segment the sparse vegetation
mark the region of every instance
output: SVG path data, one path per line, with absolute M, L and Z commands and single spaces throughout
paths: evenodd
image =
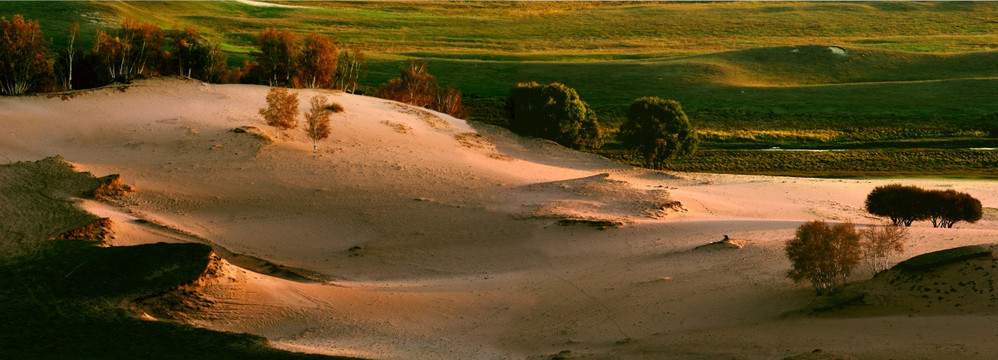
M 602 146 L 604 136 L 594 111 L 582 100 L 574 89 L 559 83 L 553 83 L 543 86 L 535 82 L 517 84 L 511 91 L 507 107 L 509 112 L 509 127 L 517 133 L 549 139 L 568 147 L 579 149 L 589 148 L 594 149 Z
M 823 221 L 810 221 L 802 225 L 797 229 L 795 237 L 786 244 L 785 251 L 792 264 L 792 268 L 786 276 L 797 282 L 809 281 L 819 295 L 834 292 L 846 283 L 846 278 L 861 259 L 860 235 L 852 223 L 845 223 L 830 225 Z
M 292 129 L 298 126 L 297 118 L 299 101 L 297 93 L 289 92 L 287 89 L 279 87 L 272 87 L 266 96 L 267 107 L 259 109 L 260 114 L 268 125 L 273 126 L 277 129 L 276 138 L 280 140 L 280 131 Z
M 627 119 L 621 126 L 618 134 L 623 146 L 633 152 L 640 153 L 643 157 L 646 166 L 655 169 L 662 169 L 667 160 L 678 156 L 689 155 L 695 151 L 698 141 L 697 136 L 686 115 L 678 102 L 651 97 L 644 97 L 635 100 L 627 109 Z

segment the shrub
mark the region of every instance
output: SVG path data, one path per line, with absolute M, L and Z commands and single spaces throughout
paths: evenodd
M 277 129 L 277 138 L 280 139 L 280 130 L 294 129 L 297 125 L 297 115 L 299 103 L 297 93 L 291 93 L 287 89 L 278 87 L 272 87 L 266 97 L 267 107 L 259 109 L 259 112 L 263 117 L 267 124 L 273 126 Z
M 619 136 L 624 147 L 631 151 L 643 155 L 646 167 L 661 169 L 667 160 L 680 155 L 689 155 L 695 151 L 698 141 L 697 136 L 679 103 L 673 100 L 665 100 L 654 97 L 644 97 L 635 100 L 628 108 L 626 113 L 627 119 L 620 127 Z
M 908 232 L 907 228 L 891 223 L 881 226 L 872 226 L 864 229 L 861 233 L 863 239 L 861 246 L 864 256 L 870 263 L 875 273 L 887 269 L 889 265 L 890 256 L 893 254 L 901 254 L 904 250 L 904 240 L 908 237 Z
M 310 139 L 313 139 L 313 153 L 317 152 L 318 141 L 327 138 L 330 134 L 330 117 L 332 113 L 343 112 L 343 107 L 336 103 L 327 103 L 327 97 L 319 95 L 312 97 L 310 101 L 311 107 L 309 111 L 305 113 L 306 123 L 306 131 Z
M 818 294 L 834 292 L 843 284 L 853 268 L 859 263 L 861 257 L 860 245 L 859 241 L 860 237 L 852 223 L 844 223 L 831 226 L 823 221 L 813 221 L 802 224 L 797 230 L 795 238 L 787 242 L 785 249 L 787 256 L 791 262 L 792 268 L 786 275 L 796 282 L 810 281 Z
M 603 143 L 603 133 L 594 112 L 586 102 L 582 101 L 575 90 L 560 83 L 553 83 L 543 86 L 535 82 L 519 83 L 512 89 L 507 105 L 510 129 L 521 134 L 549 139 L 569 148 L 600 148 Z
M 48 49 L 49 43 L 45 40 L 37 22 L 31 21 L 25 21 L 21 15 L 16 15 L 9 21 L 4 17 L 0 17 L 0 93 L 7 95 L 21 95 L 34 90 L 43 82 L 51 77 L 52 65 L 48 58 Z
M 401 102 L 442 112 L 455 117 L 464 117 L 466 113 L 461 101 L 462 96 L 461 92 L 451 87 L 441 88 L 437 83 L 435 77 L 427 72 L 428 64 L 424 61 L 409 59 L 409 67 L 400 67 L 400 77 L 381 85 L 376 91 L 375 96 L 382 98 Z

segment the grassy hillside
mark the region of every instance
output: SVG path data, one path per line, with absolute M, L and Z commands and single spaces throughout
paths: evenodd
M 45 2 L 41 3 L 0 3 L 0 15 L 20 13 L 38 21 L 58 45 L 71 16 L 85 23 L 83 36 L 88 42 L 94 30 L 130 16 L 171 28 L 176 24 L 193 24 L 229 51 L 232 65 L 249 58 L 254 36 L 267 25 L 303 33 L 316 31 L 336 37 L 342 43 L 363 45 L 368 52 L 369 73 L 363 85 L 369 90 L 397 75 L 397 69 L 409 57 L 426 58 L 439 81 L 463 90 L 473 119 L 502 122 L 504 98 L 514 84 L 522 81 L 561 82 L 578 90 L 610 129 L 621 123 L 625 107 L 636 97 L 651 95 L 679 100 L 704 135 L 706 148 L 723 149 L 738 143 L 753 148 L 773 146 L 840 147 L 847 143 L 897 141 L 931 138 L 998 146 L 998 142 L 982 137 L 994 124 L 979 119 L 998 112 L 998 50 L 998 3 L 925 3 L 903 2 L 865 3 L 742 3 L 453 2 L 289 2 L 298 7 L 259 7 L 236 2 Z M 807 131 L 811 134 L 792 141 L 761 141 L 755 136 L 740 136 L 747 131 Z M 829 131 L 849 134 L 820 140 L 812 134 Z

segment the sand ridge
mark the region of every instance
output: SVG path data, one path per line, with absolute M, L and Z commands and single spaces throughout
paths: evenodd
M 276 345 L 290 349 L 375 358 L 540 358 L 561 353 L 566 357 L 607 358 L 777 358 L 822 349 L 867 358 L 930 356 L 984 358 L 998 350 L 995 314 L 820 319 L 781 317 L 814 299 L 810 290 L 787 281 L 782 246 L 801 222 L 816 219 L 876 223 L 862 209 L 862 200 L 873 187 L 898 180 L 835 180 L 654 172 L 623 166 L 593 155 L 570 151 L 545 140 L 523 138 L 499 129 L 388 101 L 336 92 L 295 90 L 304 101 L 318 92 L 343 105 L 345 112 L 333 116 L 332 134 L 314 155 L 302 131 L 283 132 L 279 141 L 255 112 L 264 104 L 266 86 L 214 85 L 179 79 L 142 80 L 128 87 L 90 90 L 66 100 L 41 96 L 0 99 L 0 160 L 34 160 L 57 154 L 93 173 L 117 173 L 138 191 L 102 211 L 131 225 L 139 218 L 248 256 L 325 275 L 326 283 L 302 283 L 261 275 L 229 265 L 226 277 L 204 290 L 217 304 L 192 321 L 200 326 L 265 335 Z M 956 229 L 934 229 L 924 223 L 914 225 L 905 256 L 962 245 L 995 242 L 996 219 L 988 218 L 976 224 L 959 223 Z M 951 188 L 977 196 L 987 208 L 998 207 L 998 186 L 992 181 L 903 180 L 927 188 Z M 123 242 L 190 241 L 142 226 L 121 225 L 116 239 Z M 585 226 L 559 226 L 556 221 L 567 216 L 621 221 L 624 226 L 602 230 Z M 748 244 L 740 250 L 692 251 L 694 247 L 720 239 L 724 234 Z M 889 343 L 855 335 L 860 331 L 891 337 Z M 661 210 L 662 203 L 680 201 L 686 210 Z M 232 132 L 247 125 L 259 128 L 259 134 Z

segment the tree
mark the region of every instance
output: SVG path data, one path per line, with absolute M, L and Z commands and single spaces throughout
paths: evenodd
M 313 32 L 306 37 L 303 45 L 297 57 L 297 64 L 298 82 L 301 86 L 311 88 L 331 88 L 334 84 L 334 77 L 336 73 L 338 58 L 338 51 L 334 41 L 326 36 Z
M 318 95 L 311 98 L 310 102 L 311 106 L 310 110 L 304 114 L 306 119 L 306 131 L 310 139 L 313 139 L 313 153 L 317 152 L 318 141 L 327 138 L 330 134 L 330 117 L 332 113 L 343 112 L 342 106 L 337 103 L 327 103 L 327 97 Z
M 279 87 L 272 87 L 266 97 L 267 107 L 259 109 L 259 112 L 263 117 L 267 124 L 273 126 L 277 129 L 277 139 L 280 139 L 280 130 L 294 129 L 297 125 L 297 117 L 299 101 L 297 93 L 291 93 L 287 89 Z
M 196 28 L 189 26 L 182 29 L 174 29 L 171 35 L 173 53 L 171 54 L 172 60 L 176 62 L 179 75 L 209 82 L 222 82 L 226 71 L 227 54 L 221 50 L 219 45 L 202 37 Z
M 119 28 L 113 31 L 113 35 L 103 31 L 98 31 L 95 40 L 94 53 L 98 55 L 112 80 L 128 82 L 137 75 L 150 75 L 150 69 L 156 68 L 157 62 L 163 57 L 162 47 L 165 39 L 162 29 L 153 24 L 130 19 L 125 19 Z
M 275 28 L 269 27 L 262 30 L 256 42 L 259 50 L 253 54 L 259 64 L 259 67 L 270 86 L 275 86 L 281 84 L 288 84 L 291 80 L 292 70 L 296 56 L 297 50 L 296 44 L 297 40 L 297 35 L 287 30 L 279 31 Z
M 626 111 L 627 118 L 620 127 L 619 136 L 624 147 L 631 151 L 643 155 L 645 166 L 655 169 L 662 169 L 666 161 L 677 156 L 688 155 L 694 152 L 698 142 L 698 138 L 680 104 L 673 100 L 665 100 L 655 97 L 643 97 L 633 101 Z
M 65 76 L 63 85 L 66 90 L 72 90 L 74 58 L 76 51 L 76 39 L 79 33 L 79 24 L 74 22 L 67 30 L 67 46 L 65 50 L 64 61 L 64 72 Z
M 891 184 L 877 187 L 869 194 L 866 200 L 867 211 L 874 215 L 889 217 L 894 224 L 909 226 L 915 221 L 922 220 L 931 220 L 934 227 L 952 228 L 955 223 L 960 221 L 975 222 L 981 219 L 983 214 L 983 209 L 979 200 L 966 193 L 958 192 L 954 190 L 927 190 L 914 186 L 905 186 L 898 184 Z
M 908 228 L 892 223 L 888 223 L 882 226 L 871 226 L 861 231 L 861 235 L 863 239 L 861 246 L 864 256 L 870 263 L 874 272 L 878 272 L 888 269 L 890 257 L 893 254 L 901 254 L 904 250 L 904 242 L 908 235 Z
M 926 206 L 924 203 L 925 198 L 923 189 L 913 186 L 906 186 L 899 184 L 891 184 L 877 187 L 868 194 L 865 204 L 867 211 L 874 215 L 888 217 L 896 225 L 902 225 L 909 226 L 915 221 L 927 219 L 930 217 L 925 210 Z
M 861 259 L 860 236 L 852 223 L 842 223 L 831 226 L 823 221 L 812 221 L 803 224 L 797 229 L 795 238 L 787 242 L 785 249 L 786 254 L 792 265 L 792 269 L 786 275 L 796 282 L 810 281 L 818 294 L 835 292 L 841 284 L 845 284 L 846 278 Z
M 37 21 L 25 21 L 21 15 L 16 15 L 9 22 L 6 17 L 0 17 L 0 93 L 7 95 L 22 95 L 35 89 L 44 81 L 52 75 L 52 65 L 48 57 L 48 49 L 49 43 L 45 40 Z
M 943 228 L 952 228 L 955 223 L 961 221 L 965 221 L 973 223 L 981 219 L 983 215 L 983 209 L 980 201 L 966 193 L 958 192 L 954 190 L 935 190 L 933 191 L 926 191 L 923 195 L 923 203 L 927 205 L 926 213 L 931 220 L 934 227 Z
M 354 46 L 348 49 L 345 49 L 340 53 L 335 76 L 335 88 L 349 93 L 355 93 L 360 81 L 366 74 L 364 67 L 364 55 L 362 49 L 358 46 Z
M 460 117 L 466 115 L 461 99 L 461 92 L 451 87 L 444 89 L 439 86 L 434 76 L 427 72 L 428 63 L 410 58 L 408 67 L 400 67 L 400 78 L 392 79 L 380 86 L 374 95 L 382 98 L 397 101 L 446 113 L 455 117 Z
M 518 83 L 511 91 L 507 107 L 509 114 L 511 130 L 521 134 L 550 139 L 564 146 L 575 148 L 600 148 L 603 142 L 603 134 L 595 114 L 586 102 L 582 101 L 575 90 L 560 83 L 553 83 L 543 86 L 535 82 Z

